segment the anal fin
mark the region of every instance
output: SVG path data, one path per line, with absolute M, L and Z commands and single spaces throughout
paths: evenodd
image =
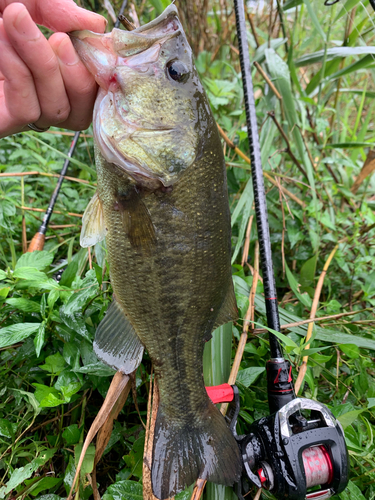
M 113 300 L 104 318 L 101 322 L 96 332 L 94 343 L 94 350 L 98 358 L 115 369 L 126 374 L 133 372 L 139 365 L 142 359 L 144 348 L 135 332 L 135 331 L 118 302 Z
M 221 308 L 217 317 L 214 325 L 214 329 L 215 329 L 222 325 L 234 320 L 238 319 L 238 312 L 234 290 L 233 284 L 231 280 L 230 286 L 228 288 L 227 294 L 224 300 Z
M 87 206 L 82 219 L 82 227 L 80 241 L 81 246 L 85 248 L 93 246 L 104 239 L 106 234 L 102 204 L 97 192 L 96 192 Z

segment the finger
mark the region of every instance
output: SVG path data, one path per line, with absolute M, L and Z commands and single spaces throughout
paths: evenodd
M 97 91 L 97 86 L 94 79 L 81 61 L 72 44 L 69 37 L 65 34 L 61 33 L 56 33 L 50 37 L 49 42 L 56 54 L 59 61 L 61 73 L 64 81 L 65 87 L 70 103 L 71 111 L 68 120 L 60 125 L 73 130 L 83 130 L 89 127 L 92 120 L 92 113 Z
M 61 31 L 66 32 L 85 29 L 102 33 L 105 29 L 107 22 L 103 16 L 86 10 L 77 6 L 73 0 L 20 0 L 26 7 L 34 21 L 47 27 L 55 31 Z M 3 12 L 6 6 L 10 5 L 15 0 L 0 0 L 0 11 Z
M 3 26 L 3 21 L 0 19 L 0 70 L 4 78 L 1 84 L 0 115 L 0 136 L 2 137 L 22 130 L 25 124 L 34 122 L 38 120 L 41 112 L 33 79 L 31 74 L 27 67 L 11 45 Z
M 34 23 L 25 7 L 19 3 L 15 3 L 8 6 L 3 13 L 3 21 L 5 30 L 10 41 L 19 56 L 24 62 L 31 72 L 34 82 L 41 109 L 41 115 L 37 125 L 41 128 L 52 125 L 57 125 L 66 120 L 70 112 L 70 104 L 65 89 L 58 62 L 54 52 L 48 42 Z

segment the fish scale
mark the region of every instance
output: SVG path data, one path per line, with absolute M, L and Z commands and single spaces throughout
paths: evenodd
M 191 53 L 177 15 L 177 8 L 172 5 L 155 21 L 129 33 L 114 30 L 112 35 L 99 35 L 84 31 L 74 35 L 73 43 L 101 87 L 94 110 L 94 128 L 98 191 L 84 216 L 81 242 L 87 246 L 106 237 L 111 279 L 115 300 L 97 330 L 94 347 L 98 357 L 118 370 L 129 373 L 137 368 L 145 346 L 153 363 L 160 399 L 155 425 L 151 478 L 153 493 L 159 499 L 169 498 L 193 483 L 198 477 L 230 486 L 240 478 L 241 466 L 239 449 L 223 417 L 207 396 L 203 378 L 203 349 L 214 328 L 237 317 L 230 262 L 230 224 L 225 163 L 218 132 L 207 98 L 194 67 Z M 148 38 L 137 53 L 137 42 L 143 32 Z M 106 58 L 97 57 L 98 49 L 106 51 Z M 116 48 L 109 54 L 113 36 L 116 40 Z M 169 76 L 168 69 L 177 59 L 178 63 Z M 127 44 L 132 48 L 128 58 L 124 56 Z M 159 56 L 155 61 L 156 44 L 160 44 Z M 142 149 L 141 159 L 135 153 Z M 121 60 L 115 53 L 121 50 Z M 153 35 L 156 43 L 150 45 Z M 109 64 L 102 66 L 103 58 Z

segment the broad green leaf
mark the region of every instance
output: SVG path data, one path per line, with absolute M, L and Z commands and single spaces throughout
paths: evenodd
M 2 287 L 4 288 L 0 288 L 0 304 L 2 304 L 8 295 L 11 289 L 11 287 Z
M 134 481 L 127 480 L 123 481 L 120 481 L 112 485 L 107 489 L 102 498 L 104 500 L 143 500 L 143 488 L 141 484 Z
M 62 482 L 62 478 L 50 477 L 44 477 L 30 488 L 28 490 L 28 494 L 30 494 L 34 497 L 38 495 L 41 491 L 48 490 L 52 489 L 58 485 Z M 44 500 L 60 500 L 60 496 L 52 494 L 47 494 L 39 497 L 38 496 L 38 500 L 44 497 Z M 47 499 L 46 497 L 53 497 Z M 27 480 L 26 483 L 27 485 Z
M 66 363 L 62 355 L 58 352 L 56 354 L 48 356 L 45 360 L 45 364 L 39 366 L 41 369 L 46 371 L 52 374 L 57 375 L 64 369 Z
M 41 271 L 47 267 L 52 263 L 54 256 L 53 254 L 47 251 L 35 251 L 33 252 L 28 252 L 22 255 L 17 262 L 15 269 L 17 269 L 25 267 L 29 267 L 34 268 Z
M 313 285 L 315 275 L 317 260 L 318 255 L 316 253 L 315 255 L 304 263 L 301 269 L 300 275 L 301 277 L 301 287 L 304 289 L 309 286 Z
M 367 398 L 368 403 L 368 407 L 369 409 L 374 407 L 375 405 L 375 399 L 374 397 L 372 398 Z
M 50 494 L 39 495 L 37 500 L 65 500 L 65 499 L 56 494 L 54 494 L 50 493 Z
M 345 142 L 343 143 L 334 143 L 325 145 L 324 149 L 344 149 L 363 148 L 371 148 L 375 147 L 375 142 Z
M 72 260 L 63 273 L 60 281 L 60 285 L 63 286 L 70 287 L 77 274 L 78 270 L 78 261 L 76 260 Z
M 65 400 L 61 398 L 60 394 L 55 388 L 46 386 L 42 384 L 34 383 L 32 384 L 36 389 L 35 394 L 35 398 L 39 401 L 39 405 L 41 408 L 48 407 L 54 407 L 59 405 L 65 403 Z
M 78 392 L 82 386 L 81 376 L 77 374 L 70 370 L 70 368 L 65 368 L 60 374 L 54 386 L 58 390 L 61 392 L 66 400 L 71 399 L 72 395 Z
M 45 281 L 48 279 L 45 273 L 42 272 L 35 268 L 31 267 L 18 267 L 14 272 L 12 277 L 17 278 L 35 281 Z
M 208 386 L 215 386 L 227 382 L 230 374 L 231 364 L 232 331 L 232 321 L 214 330 L 211 340 L 205 343 L 203 358 L 203 370 L 205 385 Z
M 143 434 L 142 436 L 135 441 L 131 450 L 128 455 L 124 455 L 123 459 L 124 459 L 127 465 L 131 470 L 131 474 L 138 478 L 142 478 L 143 466 L 143 460 L 144 444 L 145 438 Z
M 283 10 L 286 11 L 296 7 L 302 4 L 303 4 L 303 0 L 287 0 L 283 6 Z
M 360 489 L 354 482 L 350 481 L 349 482 L 347 488 L 341 493 L 339 494 L 340 500 L 369 500 L 362 493 Z
M 46 321 L 43 321 L 39 326 L 37 334 L 34 339 L 34 344 L 37 356 L 38 358 L 39 356 L 44 343 L 45 335 L 45 331 Z
M 14 470 L 8 483 L 7 482 L 5 493 L 8 494 L 12 490 L 22 483 L 24 480 L 29 478 L 38 468 L 42 466 L 51 458 L 52 458 L 56 451 L 56 449 L 46 449 L 36 458 L 24 467 L 18 468 Z
M 114 375 L 115 371 L 116 370 L 114 370 L 108 366 L 100 362 L 96 362 L 98 363 L 92 363 L 82 367 L 75 370 L 75 372 L 80 373 L 95 375 L 99 377 L 107 377 L 113 375 Z
M 0 271 L 0 280 L 5 280 L 7 277 L 7 273 L 5 271 L 1 270 Z
M 66 492 L 67 492 L 67 496 L 73 483 L 74 477 L 76 472 L 76 468 L 74 463 L 74 459 L 72 455 L 70 455 L 68 464 L 65 470 L 64 479 L 63 479 Z
M 305 307 L 310 308 L 311 308 L 312 302 L 310 296 L 306 293 L 301 294 L 298 289 L 299 285 L 297 281 L 290 270 L 286 262 L 285 261 L 285 266 L 286 274 L 288 281 L 289 284 L 292 290 L 298 299 Z
M 371 53 L 371 55 L 367 55 L 345 67 L 340 70 L 333 73 L 329 76 L 329 80 L 333 80 L 350 74 L 357 71 L 370 67 L 374 66 L 374 57 Z
M 265 57 L 265 51 L 269 48 L 270 48 L 276 51 L 277 49 L 285 43 L 286 39 L 284 38 L 279 38 L 275 39 L 271 39 L 270 42 L 270 47 L 268 41 L 258 47 L 254 55 L 252 62 L 256 62 L 261 63 L 264 61 Z
M 367 410 L 366 409 L 362 409 L 360 410 L 356 410 L 350 411 L 339 416 L 338 419 L 340 422 L 344 430 L 356 420 L 360 414 Z
M 59 284 L 53 278 L 49 278 L 45 275 L 43 279 L 23 279 L 22 281 L 18 282 L 16 288 L 19 290 L 28 290 L 32 289 L 41 290 L 50 290 L 59 288 Z
M 247 183 L 245 188 L 238 202 L 234 211 L 233 212 L 231 219 L 231 223 L 232 227 L 233 227 L 241 213 L 245 204 L 249 204 L 253 199 L 253 189 L 252 182 L 251 178 L 250 178 Z
M 65 429 L 62 434 L 62 436 L 67 446 L 70 446 L 74 444 L 79 443 L 78 442 L 80 438 L 81 432 L 78 426 L 78 424 L 72 424 L 65 428 Z
M 17 309 L 18 309 L 24 312 L 38 312 L 40 311 L 40 307 L 39 303 L 33 301 L 25 298 L 10 298 L 6 300 L 6 303 Z
M 0 418 L 0 436 L 12 439 L 14 438 L 14 434 L 15 430 L 13 427 L 12 423 L 10 421 L 3 418 Z M 17 424 L 15 427 L 17 428 Z
M 81 475 L 90 474 L 93 470 L 95 454 L 95 446 L 92 444 L 90 444 L 85 454 L 82 464 L 80 472 Z M 75 465 L 77 468 L 81 454 L 83 443 L 78 443 L 74 448 L 75 461 Z
M 261 374 L 265 371 L 265 367 L 250 367 L 239 371 L 237 375 L 236 381 L 239 382 L 246 387 L 250 387 L 255 381 L 258 377 Z
M 64 315 L 71 316 L 78 311 L 81 312 L 84 305 L 90 300 L 98 294 L 99 288 L 98 282 L 96 278 L 96 274 L 94 268 L 93 270 L 88 271 L 85 277 L 80 286 L 80 289 L 75 292 L 69 299 L 63 307 L 63 311 Z
M 254 324 L 262 328 L 266 329 L 274 335 L 287 346 L 290 347 L 294 348 L 298 348 L 297 344 L 291 339 L 285 335 L 273 329 L 254 321 Z
M 35 397 L 35 394 L 25 391 L 17 389 L 13 389 L 12 391 L 17 393 L 24 397 L 32 407 L 34 411 L 34 414 L 37 415 L 40 413 L 41 409 L 39 405 L 39 403 Z
M 338 13 L 335 18 L 333 22 L 336 23 L 339 19 L 345 15 L 346 15 L 362 0 L 347 0 L 340 11 Z
M 375 54 L 375 47 L 371 46 L 359 47 L 353 47 L 341 46 L 327 49 L 326 54 L 327 60 L 331 60 L 334 58 L 343 58 L 351 56 Z M 323 61 L 325 53 L 324 49 L 319 51 L 305 55 L 296 60 L 295 61 L 295 66 L 300 67 L 305 66 Z
M 60 295 L 60 291 L 57 289 L 52 289 L 48 295 L 47 302 L 49 309 L 51 309 L 52 310 L 54 306 Z
M 340 350 L 342 350 L 349 358 L 356 359 L 360 356 L 360 354 L 358 346 L 354 344 L 340 344 Z
M 7 347 L 22 341 L 29 337 L 39 329 L 40 323 L 19 323 L 0 329 L 0 348 Z

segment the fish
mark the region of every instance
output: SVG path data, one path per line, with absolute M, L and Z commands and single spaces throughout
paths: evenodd
M 203 349 L 215 328 L 238 317 L 232 279 L 230 259 L 231 245 L 230 219 L 225 164 L 219 133 L 205 92 L 194 64 L 192 52 L 178 16 L 177 8 L 172 4 L 156 19 L 132 31 L 116 29 L 106 34 L 81 31 L 70 34 L 78 54 L 99 85 L 93 116 L 93 125 L 98 187 L 83 216 L 81 245 L 86 248 L 106 239 L 114 298 L 96 332 L 93 349 L 100 360 L 128 375 L 140 364 L 145 348 L 152 359 L 160 400 L 155 425 L 151 477 L 153 494 L 159 499 L 169 498 L 192 484 L 198 478 L 229 486 L 240 480 L 241 462 L 239 448 L 224 418 L 208 397 L 203 378 Z

